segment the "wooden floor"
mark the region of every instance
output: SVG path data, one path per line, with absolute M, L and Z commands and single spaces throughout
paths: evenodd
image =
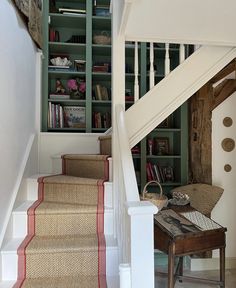
M 209 288 L 218 287 L 220 286 L 214 285 L 205 284 L 194 282 L 190 282 L 184 281 L 183 283 L 179 283 L 177 279 L 175 286 L 175 288 Z M 212 271 L 194 272 L 184 272 L 184 275 L 190 275 L 194 277 L 206 278 L 211 279 L 218 279 L 219 275 L 219 271 L 215 271 L 210 270 Z M 225 288 L 232 288 L 236 287 L 236 270 L 226 270 L 226 275 L 225 273 L 226 279 L 226 284 Z M 156 276 L 155 279 L 155 288 L 166 288 L 167 286 L 167 277 L 161 276 Z

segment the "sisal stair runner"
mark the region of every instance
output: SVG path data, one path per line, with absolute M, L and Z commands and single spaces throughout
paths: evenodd
M 28 209 L 28 234 L 18 250 L 18 280 L 14 287 L 31 288 L 106 288 L 106 255 L 104 231 L 104 181 L 108 180 L 108 156 L 104 155 L 65 155 L 62 157 L 63 174 L 59 175 L 43 177 L 38 179 L 38 200 Z

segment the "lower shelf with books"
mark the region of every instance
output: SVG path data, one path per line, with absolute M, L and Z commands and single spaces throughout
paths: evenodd
M 48 102 L 48 127 L 49 129 L 62 128 L 81 128 L 85 129 L 86 128 L 85 107 L 83 106 L 67 105 L 63 105 L 59 103 Z

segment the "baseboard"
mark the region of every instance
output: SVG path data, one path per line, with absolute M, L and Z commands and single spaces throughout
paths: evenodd
M 215 258 L 197 259 L 192 258 L 191 261 L 191 271 L 196 271 L 211 270 L 215 270 L 219 269 L 219 258 Z M 236 257 L 227 257 L 225 260 L 225 265 L 226 269 L 236 269 Z
M 35 134 L 31 134 L 28 141 L 23 158 L 22 162 L 21 163 L 18 175 L 16 179 L 12 194 L 11 200 L 9 205 L 8 208 L 1 231 L 0 232 L 0 248 L 2 245 L 5 234 L 7 230 L 8 225 L 11 215 L 17 196 L 19 190 L 24 176 L 25 171 L 27 167 L 28 160 L 32 149 L 35 138 Z

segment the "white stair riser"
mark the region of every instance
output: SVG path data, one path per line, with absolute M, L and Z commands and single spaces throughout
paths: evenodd
M 114 247 L 107 250 L 106 257 L 106 275 L 109 276 L 117 276 L 119 273 L 118 254 L 118 248 L 116 248 Z
M 27 211 L 20 213 L 14 213 L 14 211 L 12 215 L 13 221 L 13 238 L 22 238 L 26 236 L 27 234 Z
M 4 251 L 4 253 L 2 253 L 2 268 L 3 266 L 2 273 L 2 281 L 12 281 L 17 280 L 18 272 L 18 256 L 16 251 Z M 118 275 L 118 250 L 115 246 L 110 248 L 108 247 L 106 251 L 106 267 L 107 271 L 106 272 L 107 276 L 114 276 Z
M 27 200 L 34 201 L 36 201 L 38 198 L 38 185 L 37 178 L 28 178 L 27 181 Z
M 17 280 L 18 268 L 18 258 L 17 251 L 13 252 L 6 253 L 2 253 L 2 281 L 12 281 Z

